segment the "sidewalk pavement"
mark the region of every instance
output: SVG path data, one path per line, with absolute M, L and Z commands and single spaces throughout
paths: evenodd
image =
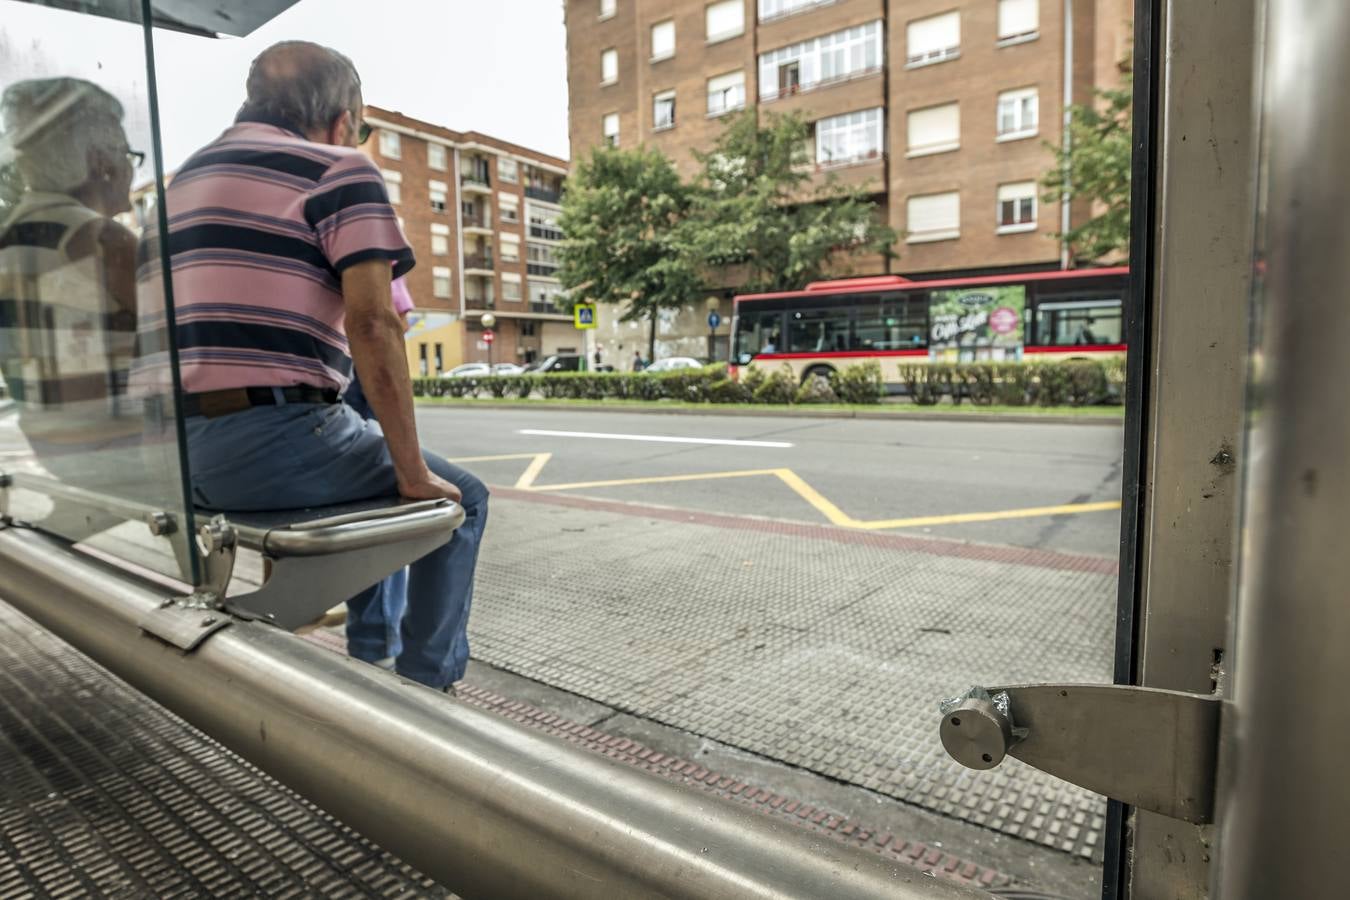
M 1010 759 L 992 772 L 972 773 L 947 758 L 937 738 L 938 702 L 977 684 L 1110 681 L 1115 587 L 1115 561 L 1091 557 L 692 512 L 498 488 L 480 562 L 471 632 L 475 658 L 627 712 L 989 828 L 1087 858 L 1100 857 L 1105 800 Z

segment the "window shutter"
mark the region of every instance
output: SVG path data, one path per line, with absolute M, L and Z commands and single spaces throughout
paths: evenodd
M 1002 39 L 1037 32 L 1039 23 L 1039 0 L 1000 0 L 998 8 L 998 38 Z
M 941 146 L 958 145 L 960 141 L 960 125 L 959 106 L 956 102 L 944 105 L 910 112 L 908 118 L 908 146 L 910 151 L 918 151 Z
M 910 22 L 907 31 L 907 56 L 911 59 L 926 57 L 937 54 L 942 51 L 958 47 L 960 43 L 960 12 L 952 12 Z
M 908 198 L 908 231 L 913 234 L 954 231 L 958 231 L 960 226 L 960 196 L 958 192 L 939 194 Z

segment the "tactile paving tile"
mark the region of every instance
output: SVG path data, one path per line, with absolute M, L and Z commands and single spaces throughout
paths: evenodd
M 498 497 L 482 552 L 470 630 L 474 657 L 610 706 L 996 830 L 1085 857 L 1099 856 L 1105 800 L 1011 759 L 989 773 L 966 770 L 947 757 L 938 740 L 938 702 L 975 684 L 1053 681 L 1106 682 L 1111 679 L 1116 578 L 1101 567 L 1038 566 L 879 544 L 848 544 L 750 528 L 740 530 L 599 509 L 581 509 Z
M 448 897 L 446 890 L 353 832 L 137 693 L 9 607 L 0 602 L 0 898 L 160 897 Z

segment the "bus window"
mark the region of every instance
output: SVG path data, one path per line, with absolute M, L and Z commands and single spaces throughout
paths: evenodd
M 865 351 L 890 351 L 923 348 L 927 329 L 926 303 L 923 297 L 907 297 L 903 295 L 882 296 L 878 303 L 870 298 L 859 305 L 850 349 Z
M 737 343 L 736 358 L 742 364 L 748 364 L 756 355 L 780 352 L 784 349 L 781 335 L 782 323 L 782 314 L 779 310 L 772 312 L 743 312 L 739 314 L 736 338 Z
M 806 310 L 793 312 L 788 319 L 788 351 L 795 353 L 816 353 L 847 350 L 849 342 L 849 320 L 847 308 L 828 310 Z
M 1122 343 L 1122 312 L 1120 299 L 1101 299 L 1094 300 L 1042 302 L 1037 305 L 1037 340 L 1039 344 L 1055 346 L 1117 344 Z

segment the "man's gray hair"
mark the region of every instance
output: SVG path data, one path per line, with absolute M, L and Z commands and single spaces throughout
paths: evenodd
M 238 120 L 264 120 L 286 125 L 305 132 L 329 127 L 338 116 L 347 111 L 359 115 L 361 102 L 361 81 L 355 66 L 348 57 L 329 48 L 305 41 L 289 41 L 276 44 L 263 51 L 253 62 L 247 80 L 247 98 L 238 115 Z
M 126 137 L 122 126 L 123 106 L 113 95 L 87 80 L 66 77 L 23 80 L 10 85 L 0 97 L 0 163 L 12 154 L 28 188 L 37 191 L 70 192 L 90 180 L 90 152 L 96 150 L 110 156 L 125 153 Z

